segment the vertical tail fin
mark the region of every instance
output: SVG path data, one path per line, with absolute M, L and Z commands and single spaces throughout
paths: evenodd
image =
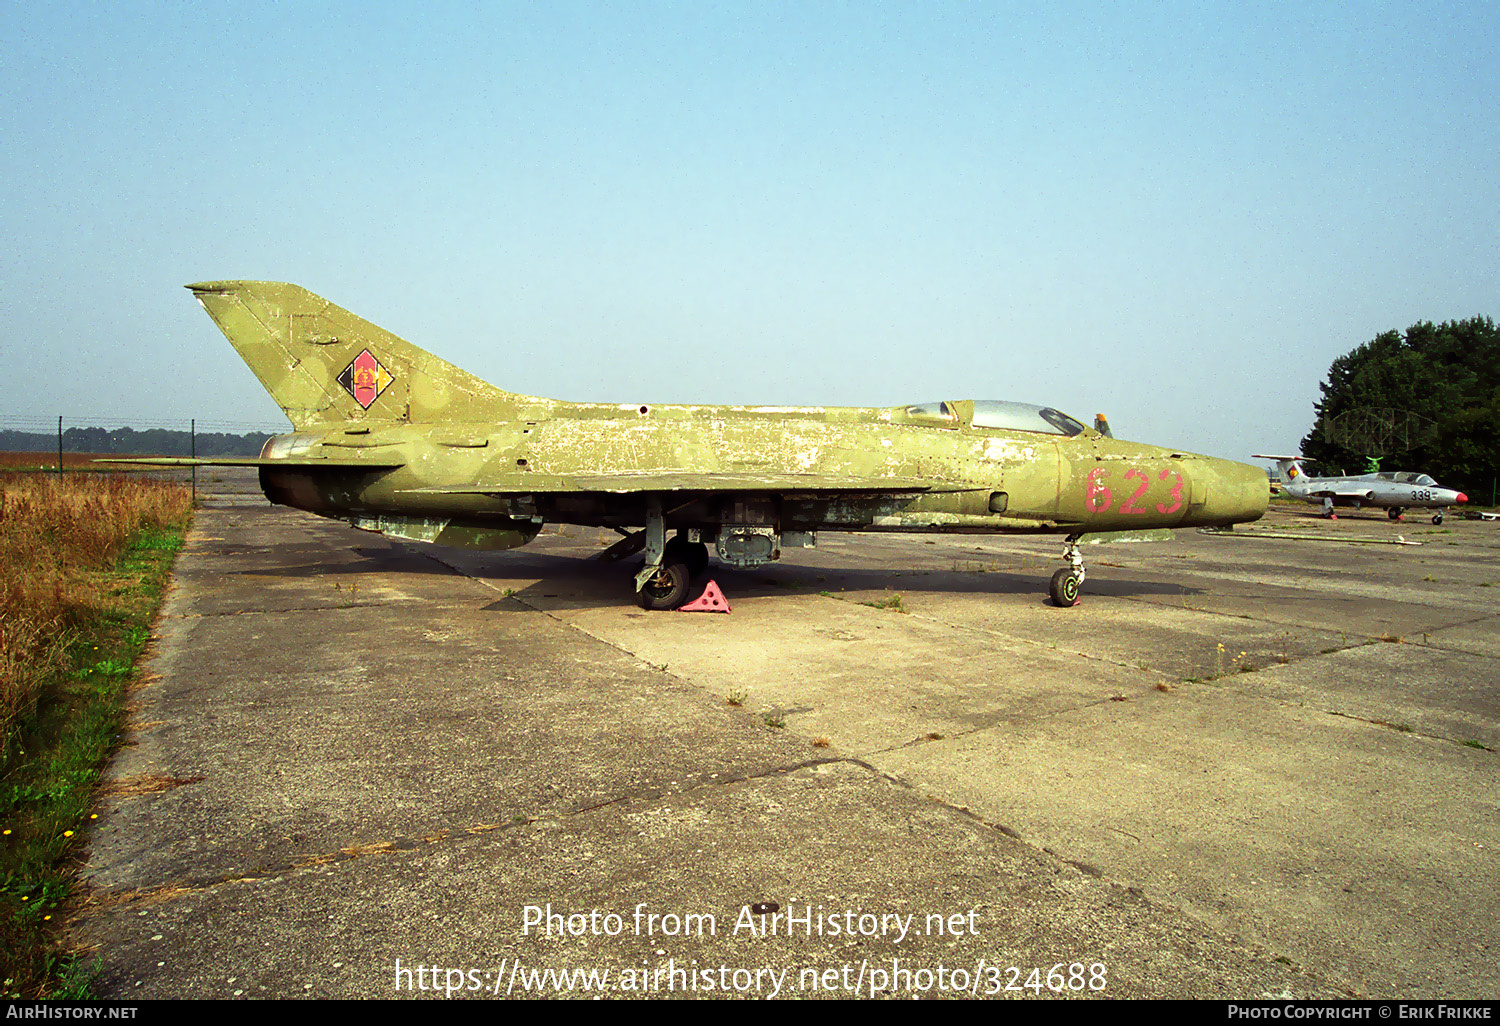
M 225 281 L 187 285 L 297 429 L 320 423 L 366 420 L 430 422 L 437 420 L 476 421 L 509 419 L 518 405 L 536 400 L 503 391 L 298 286 L 277 282 Z
M 1255 454 L 1251 458 L 1275 461 L 1278 475 L 1288 484 L 1297 483 L 1309 476 L 1303 466 L 1304 456 L 1290 456 Z

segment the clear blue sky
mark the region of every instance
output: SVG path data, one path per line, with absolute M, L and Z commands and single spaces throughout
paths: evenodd
M 1214 4 L 744 3 L 5 4 L 0 9 L 0 224 L 7 242 L 0 282 L 0 426 L 90 417 L 285 423 L 182 284 L 212 278 L 292 280 L 505 388 L 563 399 L 880 406 L 943 398 L 1007 398 L 1055 405 L 1085 420 L 1104 410 L 1121 436 L 1242 459 L 1257 451 L 1296 451 L 1330 360 L 1386 329 L 1500 311 L 1500 4 Z

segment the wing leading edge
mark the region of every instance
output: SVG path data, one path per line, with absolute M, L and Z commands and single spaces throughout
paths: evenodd
M 301 469 L 352 469 L 385 470 L 397 469 L 406 465 L 406 461 L 351 458 L 302 457 L 274 458 L 228 458 L 160 457 L 156 458 L 123 458 L 95 459 L 94 463 L 121 464 L 151 466 L 171 466 L 194 467 L 202 466 L 247 467 L 281 467 Z
M 912 478 L 856 478 L 838 475 L 809 474 L 685 473 L 650 473 L 559 475 L 532 473 L 516 473 L 490 483 L 427 487 L 403 490 L 397 494 L 418 495 L 502 495 L 587 492 L 620 494 L 658 492 L 730 492 L 908 494 L 980 491 L 976 487 Z

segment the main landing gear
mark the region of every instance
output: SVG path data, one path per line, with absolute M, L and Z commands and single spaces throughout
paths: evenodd
M 709 561 L 707 546 L 701 542 L 692 542 L 680 534 L 665 544 L 662 564 L 647 578 L 637 594 L 641 607 L 650 610 L 669 610 L 678 608 L 685 602 L 691 581 L 706 573 Z
M 1082 536 L 1080 532 L 1067 536 L 1065 549 L 1062 558 L 1069 563 L 1069 567 L 1057 571 L 1052 577 L 1049 590 L 1053 603 L 1060 607 L 1072 607 L 1078 605 L 1081 600 L 1079 596 L 1079 589 L 1085 578 L 1086 573 L 1078 543 Z
M 669 541 L 665 537 L 665 525 L 659 496 L 650 496 L 647 502 L 647 521 L 644 540 L 645 566 L 635 577 L 639 604 L 647 610 L 669 610 L 679 608 L 686 599 L 691 581 L 705 572 L 709 562 L 707 545 L 695 538 L 696 532 L 680 532 Z

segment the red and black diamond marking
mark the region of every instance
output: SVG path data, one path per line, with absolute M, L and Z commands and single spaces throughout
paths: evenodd
M 386 388 L 394 381 L 394 376 L 365 348 L 338 376 L 337 381 L 364 409 L 368 409 Z

